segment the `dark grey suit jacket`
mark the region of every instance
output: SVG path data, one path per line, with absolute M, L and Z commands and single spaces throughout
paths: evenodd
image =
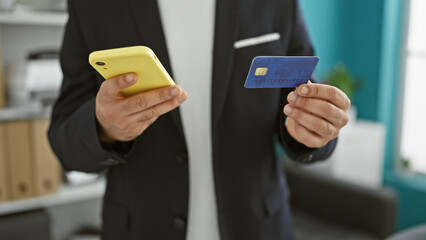
M 88 63 L 88 55 L 96 50 L 146 44 L 153 50 L 173 77 L 156 0 L 69 0 L 69 18 L 61 52 L 61 61 L 64 77 L 61 93 L 54 107 L 49 135 L 52 146 L 65 169 L 92 172 L 108 169 L 107 182 L 103 211 L 103 239 L 154 239 L 185 240 L 188 205 L 188 165 L 187 148 L 178 109 L 162 116 L 133 142 L 117 144 L 112 150 L 103 148 L 98 138 L 95 110 L 95 96 L 103 79 Z M 217 0 L 212 85 L 212 123 L 213 163 L 220 233 L 223 240 L 278 239 L 292 239 L 291 222 L 287 200 L 288 192 L 285 181 L 274 151 L 274 135 L 278 137 L 289 155 L 296 161 L 310 162 L 328 157 L 334 148 L 336 139 L 321 149 L 310 149 L 294 141 L 285 130 L 283 109 L 289 89 L 245 89 L 243 86 L 252 58 L 259 55 L 313 55 L 313 50 L 296 0 Z M 235 41 L 275 32 L 281 33 L 281 40 L 234 50 Z

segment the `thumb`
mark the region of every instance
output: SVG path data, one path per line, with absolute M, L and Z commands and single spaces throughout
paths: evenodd
M 308 82 L 304 84 L 302 84 L 296 87 L 296 91 L 300 88 L 304 86 L 302 85 L 308 84 L 312 84 L 312 81 L 310 80 L 308 80 Z
M 119 75 L 118 76 L 108 79 L 102 84 L 100 92 L 101 90 L 103 94 L 103 95 L 110 96 L 116 96 L 122 90 L 133 85 L 137 80 L 137 75 L 133 73 L 129 73 L 125 74 Z

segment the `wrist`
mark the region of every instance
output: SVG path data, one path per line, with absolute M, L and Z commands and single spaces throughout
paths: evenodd
M 103 147 L 113 146 L 117 141 L 116 139 L 115 139 L 109 134 L 108 133 L 99 121 L 97 118 L 96 124 L 98 135 L 98 137 Z

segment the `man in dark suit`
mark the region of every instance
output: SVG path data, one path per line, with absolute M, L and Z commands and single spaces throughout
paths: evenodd
M 108 169 L 106 194 L 104 198 L 102 235 L 104 239 L 185 239 L 187 235 L 189 184 L 190 151 L 178 106 L 192 96 L 179 86 L 165 87 L 138 94 L 129 98 L 122 97 L 119 91 L 135 83 L 137 77 L 131 73 L 121 75 L 106 81 L 88 64 L 88 54 L 97 50 L 138 45 L 144 45 L 152 48 L 169 73 L 174 76 L 161 20 L 157 0 L 90 0 L 69 0 L 69 17 L 61 53 L 61 60 L 64 76 L 61 93 L 54 107 L 49 135 L 51 144 L 65 169 L 92 172 Z M 347 122 L 346 112 L 350 104 L 348 98 L 339 90 L 330 86 L 312 83 L 302 85 L 296 89 L 244 89 L 243 84 L 253 57 L 260 55 L 313 55 L 313 50 L 296 0 L 217 0 L 215 16 L 211 88 L 211 115 L 211 140 L 211 156 L 215 201 L 214 210 L 220 239 L 293 239 L 286 183 L 274 151 L 274 136 L 276 135 L 290 157 L 296 161 L 308 163 L 327 158 L 334 149 L 339 131 Z M 236 44 L 272 33 L 280 37 L 257 45 L 243 46 Z

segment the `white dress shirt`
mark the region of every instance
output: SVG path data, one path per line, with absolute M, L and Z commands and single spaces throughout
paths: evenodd
M 184 131 L 188 147 L 189 157 L 190 186 L 187 240 L 220 240 L 217 214 L 217 210 L 212 163 L 211 110 L 211 84 L 213 49 L 215 9 L 215 0 L 158 0 L 159 7 L 172 67 L 174 79 L 188 94 L 188 100 L 180 106 Z

